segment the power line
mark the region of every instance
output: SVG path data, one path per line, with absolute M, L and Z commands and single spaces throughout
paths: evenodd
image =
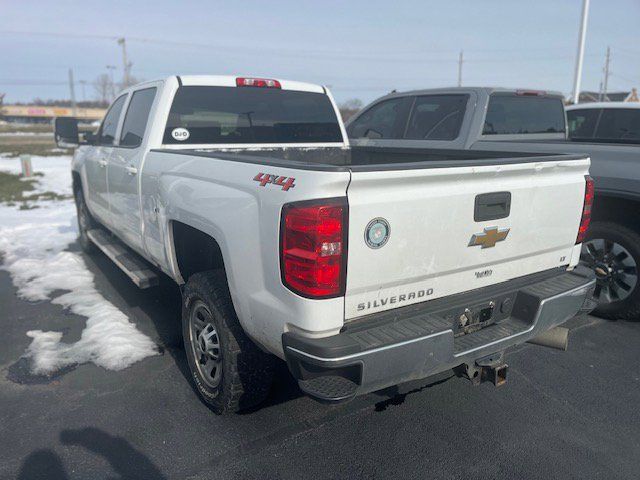
M 612 73 L 610 72 L 609 74 L 614 77 L 616 77 L 623 80 L 634 83 L 640 83 L 640 78 L 630 78 L 616 73 Z
M 358 61 L 379 60 L 383 58 L 385 62 L 403 63 L 408 62 L 425 61 L 435 63 L 451 63 L 455 61 L 451 57 L 445 58 L 453 52 L 444 50 L 397 50 L 386 52 L 377 52 L 373 54 L 366 52 L 332 51 L 326 50 L 306 50 L 302 52 L 279 47 L 272 47 L 260 46 L 259 51 L 270 51 L 280 56 L 325 59 L 332 60 Z M 131 36 L 118 36 L 97 34 L 45 32 L 36 32 L 12 30 L 0 30 L 0 34 L 15 34 L 31 36 L 48 36 L 62 38 L 88 38 L 118 41 L 125 37 L 127 41 L 143 43 L 181 47 L 216 49 L 216 55 L 231 55 L 240 52 L 247 54 L 256 55 L 257 48 L 253 46 L 229 45 L 169 40 Z M 569 56 L 548 56 L 527 58 L 520 55 L 516 58 L 479 58 L 466 60 L 474 63 L 485 62 L 544 61 L 559 61 L 573 58 Z M 472 49 L 468 51 L 476 53 L 492 53 L 517 52 L 522 50 L 514 47 L 514 49 Z M 536 51 L 540 52 L 549 51 L 557 51 L 557 48 L 541 49 L 527 49 L 528 52 Z M 425 58 L 424 53 L 437 54 L 444 58 Z M 412 58 L 399 58 L 408 55 Z

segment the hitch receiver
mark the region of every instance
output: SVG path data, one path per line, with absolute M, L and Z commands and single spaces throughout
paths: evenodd
M 476 361 L 474 365 L 463 364 L 464 370 L 464 375 L 476 386 L 483 382 L 487 381 L 491 382 L 497 387 L 505 385 L 507 378 L 508 365 L 503 361 L 504 357 L 504 352 L 500 352 L 483 358 Z
M 503 364 L 496 367 L 483 367 L 483 375 L 486 375 L 488 381 L 490 381 L 497 387 L 501 386 L 505 384 L 507 380 L 508 364 Z

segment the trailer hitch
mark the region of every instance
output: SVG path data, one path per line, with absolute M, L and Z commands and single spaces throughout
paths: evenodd
M 504 385 L 507 379 L 508 366 L 504 361 L 504 352 L 500 352 L 483 358 L 476 361 L 473 365 L 463 364 L 463 375 L 471 381 L 474 386 L 487 381 L 492 383 L 497 387 Z

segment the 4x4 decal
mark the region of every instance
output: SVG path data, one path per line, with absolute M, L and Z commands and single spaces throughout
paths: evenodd
M 261 172 L 256 175 L 253 180 L 259 182 L 260 186 L 264 187 L 268 184 L 276 185 L 281 186 L 283 191 L 287 191 L 291 188 L 295 188 L 295 178 L 291 177 L 280 176 L 271 174 L 266 174 Z

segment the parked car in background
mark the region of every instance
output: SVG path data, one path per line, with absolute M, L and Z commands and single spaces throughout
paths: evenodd
M 621 144 L 640 144 L 640 103 L 634 102 L 604 102 L 600 103 L 589 103 L 567 106 L 568 136 L 572 141 L 581 142 L 591 142 Z
M 610 110 L 587 105 L 588 111 L 579 111 L 580 105 L 569 110 L 570 128 L 581 134 L 569 141 L 563 99 L 561 93 L 495 88 L 447 88 L 393 93 L 374 101 L 347 122 L 347 131 L 352 145 L 359 145 L 413 148 L 466 149 L 496 151 L 512 150 L 534 152 L 587 154 L 591 159 L 590 173 L 595 179 L 596 199 L 592 217 L 593 223 L 583 247 L 582 260 L 595 270 L 598 280 L 596 294 L 600 304 L 595 312 L 607 318 L 640 318 L 640 283 L 638 279 L 640 255 L 640 149 L 637 144 L 639 108 L 630 104 Z
M 578 314 L 593 309 L 594 272 L 578 265 L 582 242 L 589 223 L 593 190 L 587 155 L 557 155 L 457 150 L 349 147 L 344 127 L 330 93 L 322 86 L 282 80 L 223 76 L 175 76 L 127 89 L 113 102 L 96 136 L 77 149 L 71 166 L 82 248 L 88 252 L 100 248 L 142 288 L 155 285 L 159 269 L 183 287 L 182 323 L 185 349 L 194 384 L 202 397 L 216 412 L 234 411 L 260 403 L 269 391 L 274 355 L 286 360 L 302 390 L 316 399 L 331 402 L 458 368 L 473 381 L 490 380 L 499 385 L 506 381 L 505 348 L 533 339 Z M 76 123 L 58 118 L 55 137 L 61 145 L 79 145 Z

